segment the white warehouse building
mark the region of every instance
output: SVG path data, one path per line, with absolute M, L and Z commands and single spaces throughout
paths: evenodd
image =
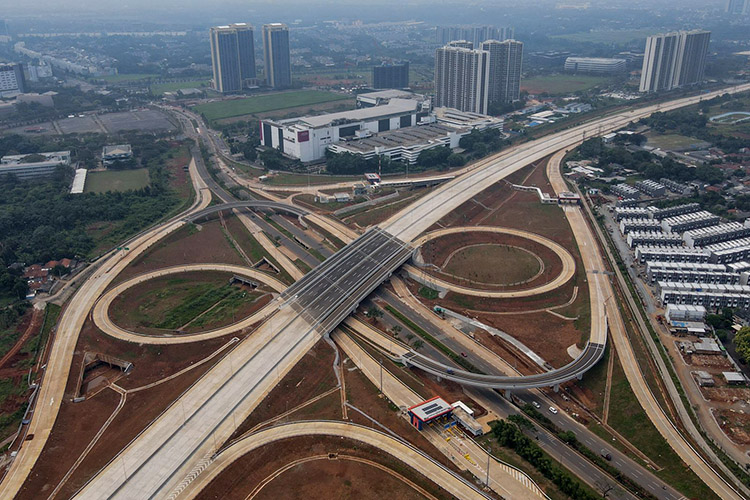
M 317 116 L 310 116 L 279 120 L 263 120 L 261 124 L 261 144 L 279 150 L 286 155 L 307 162 L 323 159 L 328 146 L 347 138 L 363 137 L 373 133 L 383 132 L 416 125 L 418 119 L 416 115 L 422 111 L 421 103 L 417 100 L 396 98 L 383 105 Z

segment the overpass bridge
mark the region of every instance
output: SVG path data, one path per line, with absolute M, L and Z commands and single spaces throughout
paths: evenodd
M 237 201 L 229 202 L 211 206 L 197 212 L 187 215 L 182 219 L 188 222 L 193 222 L 207 216 L 221 211 L 228 210 L 248 208 L 265 209 L 270 209 L 279 212 L 284 212 L 294 216 L 301 217 L 312 213 L 304 208 L 289 204 L 271 201 L 255 200 Z

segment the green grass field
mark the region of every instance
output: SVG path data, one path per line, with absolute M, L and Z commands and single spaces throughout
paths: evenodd
M 210 81 L 209 79 L 197 79 L 188 81 L 180 82 L 164 83 L 151 85 L 150 90 L 153 95 L 161 95 L 167 92 L 171 92 L 188 88 L 208 88 Z
M 96 172 L 89 172 L 86 179 L 84 192 L 103 193 L 109 191 L 124 191 L 141 189 L 149 185 L 149 173 L 147 169 L 141 168 L 142 169 L 124 170 L 116 170 Z
M 118 74 L 116 75 L 104 76 L 95 78 L 98 80 L 102 80 L 111 83 L 120 83 L 134 81 L 138 81 L 142 80 L 159 78 L 161 76 L 157 74 Z
M 352 98 L 349 96 L 330 92 L 309 90 L 310 91 L 295 91 L 260 95 L 247 98 L 213 102 L 195 106 L 193 110 L 204 115 L 209 120 L 216 120 L 220 119 L 266 112 L 295 107 L 348 99 Z
M 657 134 L 648 137 L 648 145 L 664 149 L 683 149 L 701 143 L 706 144 L 705 142 L 695 138 L 674 134 L 667 134 L 661 135 Z
M 609 30 L 581 32 L 551 36 L 551 38 L 568 40 L 573 42 L 588 43 L 623 44 L 640 39 L 644 39 L 660 30 L 653 28 L 640 28 L 642 29 L 624 30 Z
M 566 94 L 589 89 L 598 85 L 602 85 L 610 83 L 611 79 L 607 77 L 575 74 L 561 74 L 557 75 L 541 76 L 521 80 L 521 88 L 532 94 L 544 93 L 553 94 Z
M 264 182 L 269 185 L 280 186 L 304 186 L 308 184 L 315 185 L 362 180 L 362 176 L 333 176 L 335 175 L 326 176 L 314 175 L 308 176 L 304 174 L 281 173 L 271 176 Z

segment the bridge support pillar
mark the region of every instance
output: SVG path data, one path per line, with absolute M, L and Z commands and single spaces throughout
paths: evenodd
M 578 381 L 582 380 L 583 374 L 584 373 L 578 373 L 576 377 Z
M 508 400 L 508 401 L 513 402 L 513 394 L 511 390 L 509 389 L 503 389 L 502 392 L 503 397 Z
M 558 384 L 557 384 L 553 386 L 553 389 L 555 393 L 558 393 L 560 389 L 560 385 Z

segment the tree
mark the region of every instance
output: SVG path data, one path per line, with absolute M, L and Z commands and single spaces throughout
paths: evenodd
M 738 354 L 743 362 L 748 362 L 750 359 L 750 327 L 742 327 L 734 337 L 734 342 L 736 350 Z
M 391 329 L 391 331 L 394 337 L 398 337 L 402 330 L 402 327 L 398 325 L 394 325 Z
M 412 347 L 416 350 L 420 350 L 424 345 L 424 341 L 421 340 L 421 339 L 417 339 L 412 345 Z
M 596 486 L 597 490 L 602 494 L 602 498 L 606 499 L 611 492 L 615 489 L 615 485 L 609 481 L 605 479 L 601 479 L 596 482 Z
M 371 319 L 372 319 L 376 320 L 384 316 L 382 310 L 375 305 L 371 305 L 365 313 L 365 316 Z

